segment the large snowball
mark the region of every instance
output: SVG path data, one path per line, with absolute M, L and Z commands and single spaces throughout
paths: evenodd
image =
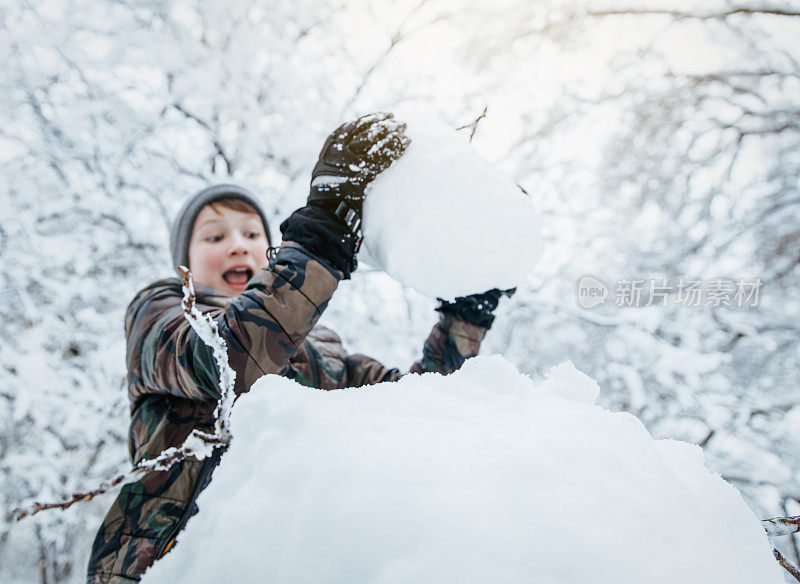
M 364 239 L 362 258 L 368 263 L 382 269 L 401 282 L 429 295 L 447 298 L 479 292 L 494 288 L 510 288 L 521 284 L 533 269 L 542 251 L 538 216 L 530 197 L 471 148 L 466 134 L 456 132 L 439 123 L 419 118 L 405 118 L 411 143 L 402 157 L 376 179 L 369 188 L 364 207 L 363 225 Z
M 305 388 L 279 376 L 265 376 L 235 405 L 232 423 L 234 442 L 199 503 L 201 512 L 190 521 L 176 548 L 145 575 L 144 582 L 340 584 L 460 583 L 595 584 L 779 584 L 784 581 L 762 528 L 737 491 L 703 466 L 700 448 L 683 443 L 654 440 L 632 415 L 609 412 L 589 403 L 594 385 L 570 365 L 560 366 L 542 391 L 501 357 L 477 357 L 451 376 L 415 375 L 373 387 L 328 392 Z M 560 390 L 579 401 L 559 397 Z

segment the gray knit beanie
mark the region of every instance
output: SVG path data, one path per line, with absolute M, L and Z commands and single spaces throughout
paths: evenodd
M 189 256 L 188 252 L 193 228 L 196 219 L 202 208 L 211 203 L 225 199 L 234 199 L 243 201 L 254 208 L 260 217 L 264 227 L 268 243 L 271 247 L 271 237 L 268 223 L 264 212 L 261 206 L 249 191 L 236 185 L 224 184 L 220 185 L 213 185 L 203 189 L 186 201 L 177 215 L 171 229 L 170 238 L 170 246 L 173 265 L 176 269 L 179 265 L 189 266 Z

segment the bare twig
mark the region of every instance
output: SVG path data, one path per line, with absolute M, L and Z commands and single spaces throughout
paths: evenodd
M 180 103 L 177 102 L 172 104 L 173 108 L 178 111 L 182 114 L 188 119 L 190 119 L 198 123 L 202 127 L 211 132 L 213 132 L 213 130 L 209 124 L 194 113 L 190 112 Z
M 776 559 L 784 569 L 785 569 L 800 583 L 800 570 L 780 553 L 777 549 L 773 549 L 773 553 Z
M 792 516 L 790 517 L 780 517 L 763 520 L 762 524 L 769 537 L 774 537 L 790 535 L 800 530 L 800 516 Z M 773 549 L 773 553 L 776 559 L 784 569 L 788 571 L 799 583 L 800 581 L 800 570 L 793 563 L 780 553 L 777 549 Z
M 800 560 L 800 550 L 798 547 L 797 535 L 792 533 L 789 538 L 789 542 L 791 543 L 792 549 L 793 554 L 792 561 L 796 563 Z M 789 512 L 788 505 L 790 501 L 796 501 L 796 499 L 788 497 L 784 497 L 782 503 L 782 508 L 785 516 L 789 516 Z
M 485 106 L 482 113 L 472 122 L 463 126 L 456 128 L 456 130 L 460 130 L 464 129 L 471 128 L 471 132 L 470 134 L 469 141 L 472 142 L 474 136 L 477 130 L 477 127 L 480 121 L 485 118 L 487 114 L 488 106 Z
M 703 439 L 698 444 L 701 448 L 705 448 L 713 437 L 715 436 L 716 432 L 715 430 L 711 429 Z
M 214 138 L 212 143 L 216 153 L 212 160 L 212 173 L 216 171 L 216 156 L 221 157 L 225 164 L 228 176 L 233 174 L 233 162 L 226 152 L 219 138 Z M 217 134 L 209 123 L 193 113 L 187 110 L 182 104 L 175 102 L 171 106 L 185 117 L 194 121 L 199 125 L 213 134 Z
M 671 16 L 679 20 L 692 19 L 704 20 L 723 19 L 739 14 L 742 15 L 751 15 L 764 14 L 778 16 L 796 17 L 800 15 L 800 11 L 795 10 L 772 8 L 735 8 L 730 10 L 713 12 L 702 13 L 687 12 L 678 10 L 666 9 L 643 9 L 630 8 L 626 9 L 598 10 L 591 10 L 586 13 L 593 17 L 600 17 L 622 15 L 666 15 Z
M 233 173 L 233 163 L 226 153 L 218 139 L 217 141 L 215 139 L 214 144 L 218 156 L 221 157 L 225 164 L 227 173 L 230 177 Z M 217 156 L 212 157 L 212 165 L 211 169 L 212 173 L 216 172 Z

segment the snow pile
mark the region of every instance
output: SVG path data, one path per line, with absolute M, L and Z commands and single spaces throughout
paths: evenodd
M 459 134 L 440 123 L 420 118 L 403 116 L 411 142 L 404 155 L 370 185 L 364 207 L 362 260 L 383 270 L 401 282 L 427 295 L 452 298 L 496 288 L 506 289 L 522 284 L 534 267 L 542 252 L 538 215 L 530 198 L 470 147 L 466 133 Z
M 474 358 L 452 376 L 407 376 L 395 384 L 328 392 L 305 388 L 276 375 L 263 378 L 234 407 L 232 422 L 234 441 L 200 503 L 201 512 L 189 524 L 175 549 L 145 575 L 145 583 L 266 582 L 343 584 L 477 582 L 569 584 L 782 583 L 783 577 L 760 524 L 734 488 L 704 468 L 700 449 L 685 443 L 654 440 L 636 418 L 590 404 L 596 384 L 568 364 L 558 367 L 542 390 L 500 356 Z

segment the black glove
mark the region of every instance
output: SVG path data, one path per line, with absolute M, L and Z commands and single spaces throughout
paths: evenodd
M 345 224 L 351 233 L 360 239 L 360 226 L 366 186 L 403 154 L 410 141 L 405 134 L 406 125 L 397 121 L 391 113 L 372 113 L 342 125 L 329 135 L 320 153 L 318 161 L 313 171 L 308 204 L 323 207 L 334 212 Z
M 447 314 L 454 314 L 466 321 L 480 327 L 488 329 L 492 326 L 495 317 L 492 313 L 497 307 L 502 296 L 512 297 L 517 288 L 502 290 L 496 288 L 486 292 L 457 298 L 452 303 L 439 298 L 440 304 L 435 310 Z
M 347 231 L 341 220 L 330 211 L 316 206 L 308 205 L 297 210 L 287 219 L 280 226 L 284 241 L 292 241 L 299 244 L 317 257 L 326 261 L 333 267 L 342 272 L 344 279 L 349 279 L 351 274 L 357 267 L 356 255 L 356 236 Z

